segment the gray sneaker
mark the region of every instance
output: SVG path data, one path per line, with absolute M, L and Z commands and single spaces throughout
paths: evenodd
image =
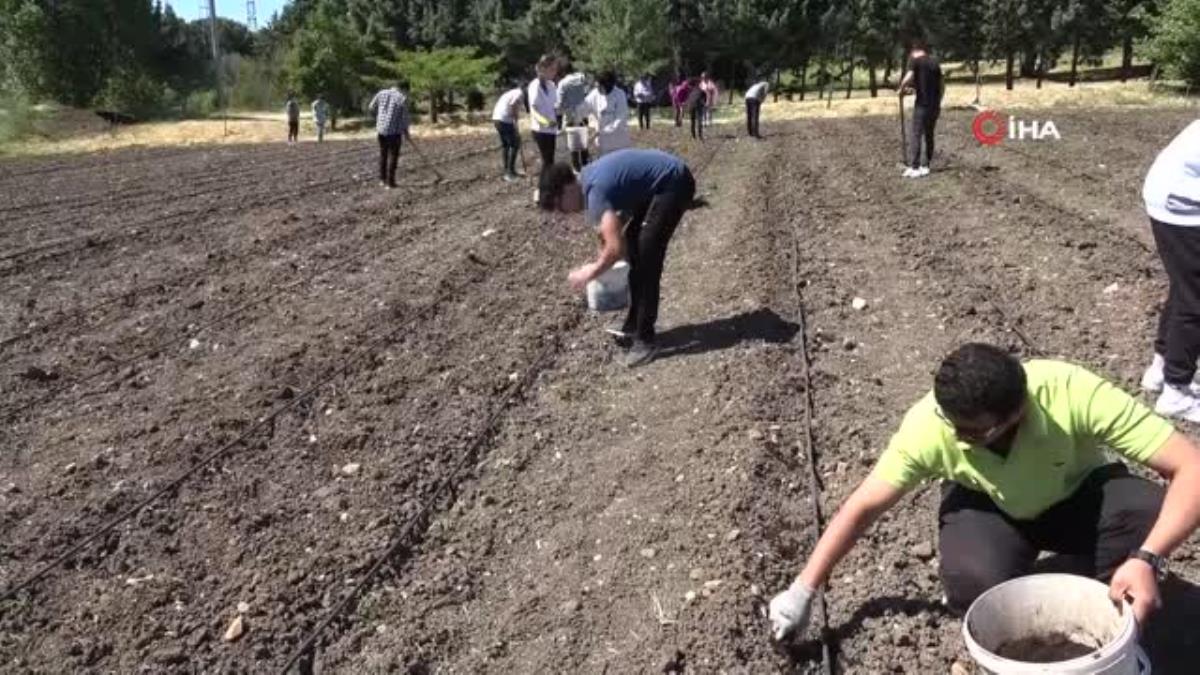
M 656 345 L 642 340 L 635 339 L 632 344 L 624 359 L 624 365 L 629 368 L 635 368 L 649 363 L 654 360 L 658 353 L 658 349 Z

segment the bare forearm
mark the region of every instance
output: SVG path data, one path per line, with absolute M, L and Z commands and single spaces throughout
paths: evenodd
M 847 504 L 836 515 L 820 538 L 813 552 L 799 577 L 800 582 L 811 588 L 819 588 L 828 580 L 834 568 L 852 548 L 864 532 L 874 523 L 879 514 Z
M 1179 469 L 1172 478 L 1159 517 L 1142 547 L 1159 555 L 1167 556 L 1185 541 L 1200 525 L 1200 465 L 1188 465 Z

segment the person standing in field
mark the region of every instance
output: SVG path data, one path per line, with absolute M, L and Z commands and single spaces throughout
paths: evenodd
M 714 120 L 715 109 L 719 102 L 719 89 L 716 82 L 711 78 L 707 72 L 703 72 L 701 76 L 700 87 L 704 93 L 706 98 L 706 104 L 704 112 L 704 125 L 711 125 Z
M 558 59 L 550 55 L 543 55 L 535 66 L 536 77 L 528 86 L 528 99 L 531 120 L 530 125 L 533 139 L 538 149 L 541 160 L 540 171 L 545 171 L 554 161 L 558 128 L 558 113 L 556 107 L 558 93 L 555 81 L 558 77 L 560 69 Z
M 591 136 L 588 125 L 588 110 L 585 104 L 589 91 L 589 80 L 585 73 L 576 71 L 565 75 L 557 82 L 557 95 L 556 108 L 567 134 L 566 138 L 572 166 L 579 171 L 591 161 L 589 149 Z M 583 137 L 581 142 L 576 134 L 582 130 Z
M 659 309 L 661 279 L 668 243 L 695 195 L 695 181 L 690 170 L 680 158 L 658 150 L 624 149 L 606 155 L 587 167 L 578 177 L 567 164 L 558 163 L 542 174 L 539 206 L 543 209 L 572 213 L 584 211 L 587 223 L 596 228 L 600 239 L 600 251 L 596 260 L 572 270 L 568 278 L 571 287 L 579 291 L 623 258 L 628 261 L 630 298 L 627 317 L 619 330 L 612 330 L 621 345 L 629 348 L 624 360 L 625 366 L 634 367 L 649 363 L 657 354 L 655 326 Z
M 318 142 L 323 142 L 325 127 L 329 117 L 329 105 L 324 99 L 322 94 L 318 94 L 311 106 L 314 122 L 316 129 Z
M 598 154 L 602 156 L 614 151 L 630 147 L 632 143 L 628 122 L 629 112 L 627 95 L 617 84 L 616 72 L 606 71 L 598 76 L 596 85 L 589 93 L 585 99 L 582 109 L 595 120 L 597 132 L 596 139 Z
M 903 175 L 912 178 L 928 176 L 934 149 L 935 131 L 944 90 L 942 72 L 938 60 L 927 52 L 927 45 L 918 39 L 913 46 L 910 57 L 910 67 L 900 82 L 899 92 L 902 97 L 908 91 L 916 92 L 912 116 L 911 139 L 909 146 L 909 164 Z M 922 139 L 924 140 L 925 156 L 923 164 L 921 160 Z
M 765 79 L 761 79 L 746 90 L 745 96 L 746 106 L 747 131 L 750 137 L 761 139 L 760 126 L 761 107 L 769 91 L 769 82 Z
M 1031 572 L 1040 552 L 1049 551 L 1078 556 L 1087 563 L 1090 575 L 1107 583 L 1113 601 L 1129 600 L 1139 626 L 1161 605 L 1159 583 L 1166 578 L 1168 557 L 1200 526 L 1200 451 L 1191 440 L 1117 386 L 1079 366 L 1060 361 L 1034 360 L 1022 363 L 1006 351 L 990 345 L 969 342 L 944 358 L 934 376 L 933 389 L 910 408 L 873 470 L 843 504 L 818 541 L 798 577 L 769 603 L 769 617 L 776 640 L 806 627 L 818 589 L 829 580 L 834 568 L 879 518 L 922 481 L 941 479 L 938 543 L 940 574 L 947 603 L 955 612 L 964 612 L 988 588 Z M 1106 449 L 1154 471 L 1168 483 L 1167 487 L 1132 474 L 1123 462 L 1111 460 Z
M 509 182 L 519 180 L 520 175 L 516 168 L 516 161 L 520 151 L 520 140 L 518 131 L 519 111 L 524 101 L 524 90 L 519 86 L 514 86 L 504 93 L 500 95 L 493 110 L 492 119 L 501 141 L 504 174 L 503 179 Z
M 634 89 L 634 98 L 637 105 L 639 129 L 646 130 L 650 129 L 652 108 L 655 102 L 655 93 L 651 77 L 649 73 L 645 73 L 635 84 Z
M 671 89 L 670 93 L 674 110 L 675 122 L 675 127 L 682 127 L 683 114 L 684 108 L 687 98 L 690 93 L 688 80 L 681 74 L 677 82 Z
M 708 104 L 706 93 L 698 80 L 693 79 L 689 81 L 688 97 L 684 103 L 689 115 L 691 138 L 703 141 L 704 120 Z
M 298 136 L 300 112 L 300 106 L 297 100 L 294 92 L 289 91 L 287 97 L 285 104 L 285 113 L 287 121 L 288 131 L 287 143 L 291 144 L 298 141 Z
M 1169 281 L 1168 294 L 1160 315 L 1152 362 L 1142 377 L 1142 389 L 1160 394 L 1155 405 L 1156 413 L 1200 424 L 1200 387 L 1194 383 L 1200 350 L 1200 119 L 1192 122 L 1158 154 L 1146 177 L 1142 193 L 1155 242 Z
M 410 117 L 406 95 L 402 91 L 403 83 L 399 82 L 391 87 L 377 92 L 368 106 L 369 111 L 375 115 L 377 136 L 380 151 L 379 166 L 380 183 L 386 189 L 396 188 L 396 173 L 403 137 L 409 136 Z

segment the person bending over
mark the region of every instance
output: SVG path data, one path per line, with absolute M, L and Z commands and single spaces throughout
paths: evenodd
M 844 503 L 821 536 L 799 576 L 769 603 L 769 617 L 776 640 L 806 627 L 817 590 L 865 531 L 907 492 L 926 479 L 942 479 L 938 526 L 940 574 L 947 602 L 953 611 L 962 612 L 988 588 L 1030 572 L 1041 550 L 1078 555 L 1088 562 L 1092 575 L 1108 583 L 1113 600 L 1128 599 L 1140 624 L 1160 605 L 1159 584 L 1166 572 L 1166 559 L 1200 524 L 1200 452 L 1192 441 L 1118 387 L 1079 366 L 1052 360 L 1020 361 L 998 347 L 969 342 L 945 357 L 934 378 L 933 390 L 910 408 L 873 470 Z M 1132 462 L 1148 466 L 1170 483 L 1167 488 L 1131 474 L 1124 463 L 1108 461 L 1105 447 Z
M 623 258 L 628 260 L 630 300 L 626 318 L 620 329 L 614 331 L 620 344 L 630 347 L 624 361 L 627 366 L 634 367 L 651 362 L 657 354 L 655 326 L 659 307 L 661 278 L 669 241 L 695 195 L 695 179 L 682 159 L 658 150 L 624 149 L 605 155 L 576 175 L 567 164 L 554 164 L 542 177 L 539 204 L 543 209 L 572 213 L 583 211 L 587 222 L 597 230 L 600 240 L 600 250 L 596 261 L 577 267 L 568 275 L 571 287 L 580 290 Z

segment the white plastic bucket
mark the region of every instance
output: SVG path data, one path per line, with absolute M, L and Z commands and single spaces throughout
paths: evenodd
M 568 150 L 573 152 L 587 149 L 588 137 L 588 127 L 566 127 L 564 131 L 566 138 Z
M 1033 673 L 1062 675 L 1150 675 L 1150 663 L 1137 643 L 1137 626 L 1128 604 L 1118 610 L 1109 599 L 1107 585 L 1089 578 L 1065 574 L 1038 574 L 1015 579 L 989 589 L 972 604 L 964 619 L 963 632 L 968 650 L 983 672 L 999 675 L 1023 675 Z M 1090 654 L 1048 663 L 1036 663 L 1002 657 L 994 652 L 1016 641 L 1046 637 L 1059 634 L 1094 649 Z
M 619 261 L 608 270 L 587 284 L 586 291 L 588 305 L 591 310 L 599 312 L 612 311 L 622 309 L 628 306 L 628 279 L 629 265 L 624 261 Z

